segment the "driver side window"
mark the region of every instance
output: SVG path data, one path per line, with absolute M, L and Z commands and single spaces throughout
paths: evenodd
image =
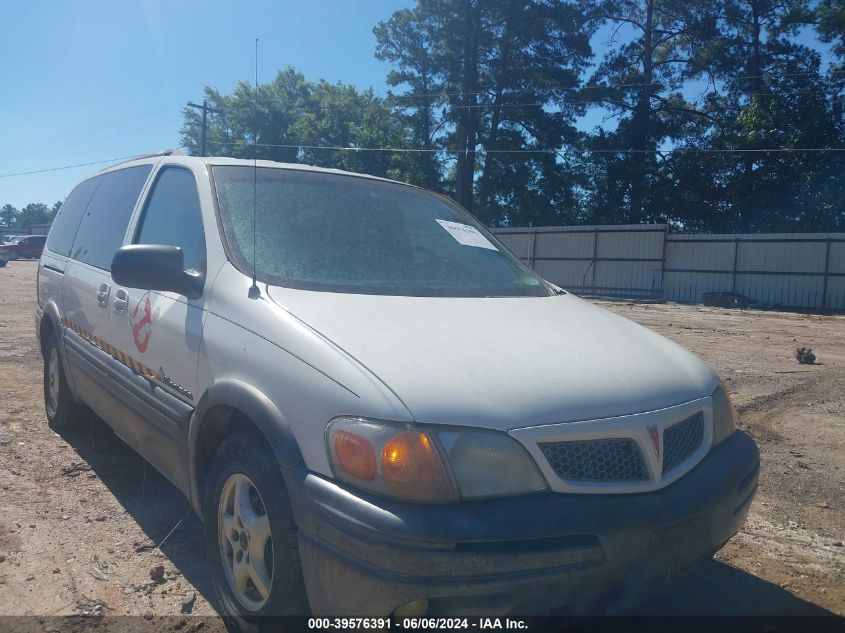
M 205 239 L 200 204 L 195 179 L 192 171 L 178 167 L 165 167 L 158 175 L 145 206 L 140 229 L 137 233 L 135 244 L 156 244 L 178 246 L 183 250 L 185 268 L 190 270 L 205 271 L 206 255 Z

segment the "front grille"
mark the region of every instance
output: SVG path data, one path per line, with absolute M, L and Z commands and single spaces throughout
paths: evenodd
M 634 481 L 644 481 L 650 479 L 636 441 L 626 438 L 578 441 L 567 441 L 539 444 L 541 450 L 557 475 L 563 480 L 603 482 Z
M 683 462 L 700 447 L 704 438 L 704 423 L 703 414 L 700 412 L 664 430 L 663 438 L 664 448 L 664 455 L 662 473 L 667 473 Z

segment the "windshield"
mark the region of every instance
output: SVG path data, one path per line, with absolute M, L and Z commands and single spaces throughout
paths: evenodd
M 255 232 L 257 277 L 273 285 L 333 292 L 417 296 L 481 297 L 486 296 L 550 296 L 550 291 L 541 279 L 503 248 L 472 216 L 442 197 L 416 188 L 372 179 L 306 171 L 261 167 L 256 172 L 249 166 L 215 166 L 213 171 L 222 225 L 234 264 L 245 272 L 252 272 L 253 248 L 253 198 L 255 194 Z

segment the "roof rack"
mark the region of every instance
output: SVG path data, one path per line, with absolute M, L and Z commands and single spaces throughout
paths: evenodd
M 100 170 L 110 169 L 115 166 L 125 163 L 148 158 L 168 156 L 180 156 L 184 154 L 177 148 L 173 148 L 153 153 L 145 154 L 126 159 L 113 164 Z

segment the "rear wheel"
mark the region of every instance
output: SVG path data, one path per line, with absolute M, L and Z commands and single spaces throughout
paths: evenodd
M 51 428 L 57 429 L 70 427 L 82 417 L 84 409 L 81 405 L 75 402 L 67 384 L 58 347 L 56 334 L 51 328 L 44 346 L 44 359 L 43 382 L 45 407 L 48 423 Z
M 217 450 L 208 474 L 204 499 L 206 549 L 216 593 L 233 629 L 246 631 L 260 629 L 262 615 L 301 615 L 309 612 L 298 552 L 296 528 L 277 458 L 270 450 L 246 435 L 237 434 L 226 439 Z

